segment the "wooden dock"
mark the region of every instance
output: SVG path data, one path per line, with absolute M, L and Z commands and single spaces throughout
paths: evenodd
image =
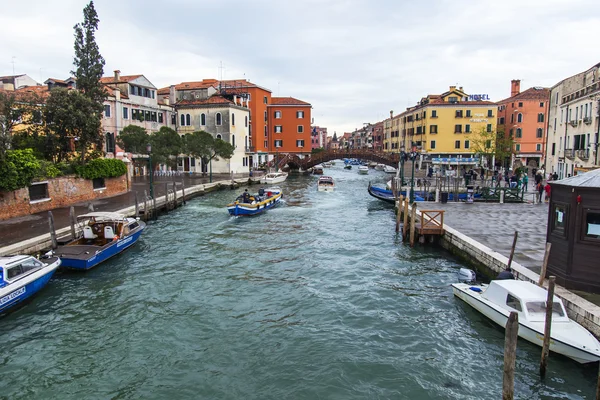
M 409 240 L 411 248 L 417 239 L 422 244 L 427 242 L 431 243 L 444 234 L 444 210 L 424 210 L 420 212 L 417 211 L 417 203 L 415 202 L 410 206 L 408 200 L 400 197 L 396 204 L 397 214 L 397 218 L 396 231 L 399 232 L 401 227 L 403 241 Z M 402 225 L 400 221 L 403 221 Z

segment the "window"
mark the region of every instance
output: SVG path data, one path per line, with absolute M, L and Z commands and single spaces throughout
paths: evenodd
M 296 147 L 301 148 L 305 147 L 304 146 L 304 140 L 296 140 Z
M 268 100 L 267 96 L 264 96 L 264 100 L 263 98 L 264 104 L 268 104 Z
M 176 115 L 177 114 L 173 113 L 171 115 L 171 123 L 172 125 L 176 125 L 177 120 Z
M 461 110 L 456 110 L 455 113 L 455 117 L 457 118 L 461 118 L 463 115 L 463 111 Z
M 455 125 L 455 133 L 462 133 L 462 125 Z
M 455 143 L 455 149 L 460 149 L 460 144 L 461 144 L 460 140 L 456 140 Z
M 231 115 L 231 125 L 234 126 L 235 126 L 235 115 L 233 112 Z
M 542 149 L 541 147 L 543 146 L 539 143 L 537 144 L 536 145 L 536 151 L 541 151 Z
M 471 110 L 466 110 L 466 117 L 469 117 L 470 119 L 471 115 Z
M 520 300 L 512 295 L 511 294 L 507 294 L 506 305 L 518 311 L 523 311 L 521 305 Z
M 222 140 L 222 135 L 221 134 L 217 134 L 216 137 L 216 139 Z
M 486 131 L 488 132 L 492 132 L 492 124 L 487 124 Z
M 266 149 L 268 146 L 268 142 L 266 141 L 264 141 L 264 148 Z
M 522 130 L 521 128 L 517 128 L 516 131 L 516 138 L 522 138 Z
M 544 115 L 543 113 L 539 113 L 538 116 L 538 122 L 544 122 Z
M 274 118 L 279 119 L 281 118 L 281 111 L 275 111 L 274 114 Z
M 500 117 L 499 120 L 499 124 L 502 125 L 505 123 L 505 119 L 504 117 Z
M 584 232 L 584 240 L 587 239 L 600 240 L 600 210 L 584 210 L 584 216 L 585 222 L 582 227 Z
M 264 113 L 264 121 L 267 122 L 268 117 L 267 112 L 266 110 Z
M 215 122 L 216 125 L 218 126 L 222 125 L 222 117 L 221 113 L 216 113 Z
M 544 102 L 540 102 L 540 107 L 544 107 Z
M 245 116 L 245 127 L 248 127 L 248 116 Z
M 206 126 L 206 114 L 204 113 L 202 113 L 200 117 L 200 125 L 202 126 Z
M 296 113 L 296 117 L 299 119 L 303 119 L 304 117 L 304 111 L 297 111 Z
M 281 140 L 275 140 L 274 142 L 274 146 L 277 148 L 279 148 L 283 146 L 283 141 Z
M 523 116 L 520 112 L 517 116 L 517 122 L 520 123 L 521 123 L 523 119 Z
M 485 148 L 488 149 L 490 149 L 492 144 L 492 141 L 490 140 L 486 140 L 485 144 Z
M 44 183 L 32 183 L 29 187 L 29 194 L 30 202 L 41 200 L 50 198 L 49 197 L 48 192 L 48 186 L 47 182 L 42 182 Z
M 493 110 L 488 110 L 487 116 L 489 117 L 493 117 Z
M 521 146 L 518 142 L 515 146 L 515 150 L 516 152 L 520 152 L 521 148 Z
M 552 143 L 552 148 L 551 155 L 553 156 L 555 155 L 556 143 Z
M 543 129 L 541 128 L 537 128 L 536 135 L 537 138 L 542 138 L 543 136 Z
M 432 110 L 432 114 L 431 117 L 433 118 L 437 118 L 437 112 L 436 110 Z
M 438 125 L 430 125 L 430 133 L 435 134 L 437 134 L 438 133 L 437 126 Z
M 191 125 L 191 118 L 190 114 L 186 114 L 186 125 L 189 126 Z
M 234 149 L 235 149 L 236 145 L 235 147 L 235 135 L 232 134 L 231 137 L 231 143 Z
M 558 233 L 566 236 L 566 228 L 565 230 L 567 220 L 568 212 L 568 206 L 563 204 L 555 203 L 554 208 L 552 215 L 551 226 L 551 233 Z
M 277 133 L 282 133 L 282 126 L 277 126 L 277 124 L 274 128 L 274 132 Z
M 466 124 L 465 127 L 465 133 L 469 133 L 471 132 L 470 125 L 471 124 Z
M 145 120 L 147 121 L 151 121 L 151 112 L 149 111 L 145 111 Z
M 157 122 L 157 114 L 154 110 L 152 113 L 151 111 L 151 121 L 156 122 Z
M 430 143 L 430 147 L 432 150 L 436 148 L 436 141 L 434 140 L 433 139 Z
M 304 131 L 303 127 L 304 128 L 302 125 L 298 125 L 297 128 L 297 132 L 299 133 L 303 133 Z
M 518 107 L 523 107 L 523 102 L 519 102 L 518 105 Z
M 43 266 L 41 262 L 35 259 L 30 258 L 17 265 L 11 266 L 6 269 L 7 280 L 11 280 L 23 275 L 27 274 L 32 271 L 36 270 Z
M 458 101 L 458 97 L 454 96 L 450 96 L 448 99 L 449 102 L 452 103 L 457 103 Z
M 464 144 L 464 148 L 467 149 L 471 148 L 470 147 L 470 142 L 469 140 L 465 140 Z
M 163 112 L 159 112 L 158 115 L 158 122 L 162 124 L 164 121 L 164 114 Z
M 513 135 L 513 129 L 510 129 L 509 132 L 509 137 L 511 137 L 512 139 Z
M 104 116 L 105 118 L 109 118 L 111 115 L 111 110 L 110 105 L 104 105 Z
M 514 114 L 511 114 L 511 123 L 514 123 Z
M 108 131 L 105 135 L 106 151 L 108 153 L 115 153 L 115 138 L 114 133 L 109 133 Z
M 181 114 L 180 119 L 180 126 L 185 126 L 185 115 L 183 114 Z
M 123 119 L 127 119 L 129 118 L 128 114 L 128 110 L 129 111 L 127 107 L 123 107 Z
M 105 189 L 106 187 L 104 178 L 94 178 L 92 181 L 94 190 Z

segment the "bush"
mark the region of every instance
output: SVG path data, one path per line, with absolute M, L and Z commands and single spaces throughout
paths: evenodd
M 7 150 L 4 159 L 0 161 L 0 191 L 12 191 L 29 186 L 40 169 L 40 162 L 35 157 L 32 149 L 25 149 L 21 150 Z
M 122 176 L 127 173 L 127 166 L 123 161 L 116 159 L 93 159 L 85 165 L 76 167 L 76 171 L 78 175 L 86 179 L 107 178 Z
M 40 160 L 39 163 L 40 164 L 39 169 L 35 177 L 41 179 L 50 178 L 55 178 L 63 175 L 62 171 L 53 163 L 45 160 Z

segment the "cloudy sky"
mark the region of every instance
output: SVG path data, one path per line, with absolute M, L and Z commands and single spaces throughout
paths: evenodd
M 231 0 L 227 1 L 185 0 L 95 0 L 100 20 L 97 42 L 106 61 L 105 75 L 111 75 L 113 70 L 120 69 L 123 75 L 143 74 L 159 88 L 184 81 L 201 80 L 205 78 L 246 79 L 271 90 L 274 96 L 291 96 L 312 103 L 315 124 L 328 127 L 330 134 L 353 130 L 366 122 L 376 122 L 389 116 L 390 110 L 399 113 L 428 93 L 442 93 L 451 85 L 463 86 L 468 94 L 488 94 L 495 102 L 510 95 L 510 79 L 521 79 L 523 89 L 533 86 L 551 86 L 564 78 L 587 69 L 600 61 L 600 6 L 597 0 L 478 0 L 436 0 L 426 1 L 382 0 Z M 13 71 L 27 74 L 40 82 L 49 77 L 66 79 L 72 69 L 73 49 L 73 25 L 83 20 L 82 11 L 86 0 L 15 0 L 3 4 L 0 12 L 0 75 L 12 75 Z

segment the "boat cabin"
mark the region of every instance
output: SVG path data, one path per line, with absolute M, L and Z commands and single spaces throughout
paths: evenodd
M 546 290 L 530 282 L 514 280 L 496 280 L 490 282 L 489 286 L 484 290 L 481 296 L 500 307 L 508 311 L 517 311 L 528 320 L 532 322 L 545 322 L 547 292 Z M 569 319 L 562 303 L 558 297 L 554 296 L 553 301 L 553 312 L 552 321 L 561 322 L 569 322 Z
M 137 220 L 129 219 L 118 213 L 102 212 L 96 212 L 78 216 L 78 222 L 81 227 L 81 235 L 75 240 L 67 244 L 68 246 L 77 245 L 86 245 L 103 246 L 128 234 L 139 226 Z
M 21 255 L 16 256 L 0 257 L 0 276 L 2 280 L 0 283 L 0 287 L 3 287 L 32 273 L 42 268 L 45 264 L 31 256 Z

